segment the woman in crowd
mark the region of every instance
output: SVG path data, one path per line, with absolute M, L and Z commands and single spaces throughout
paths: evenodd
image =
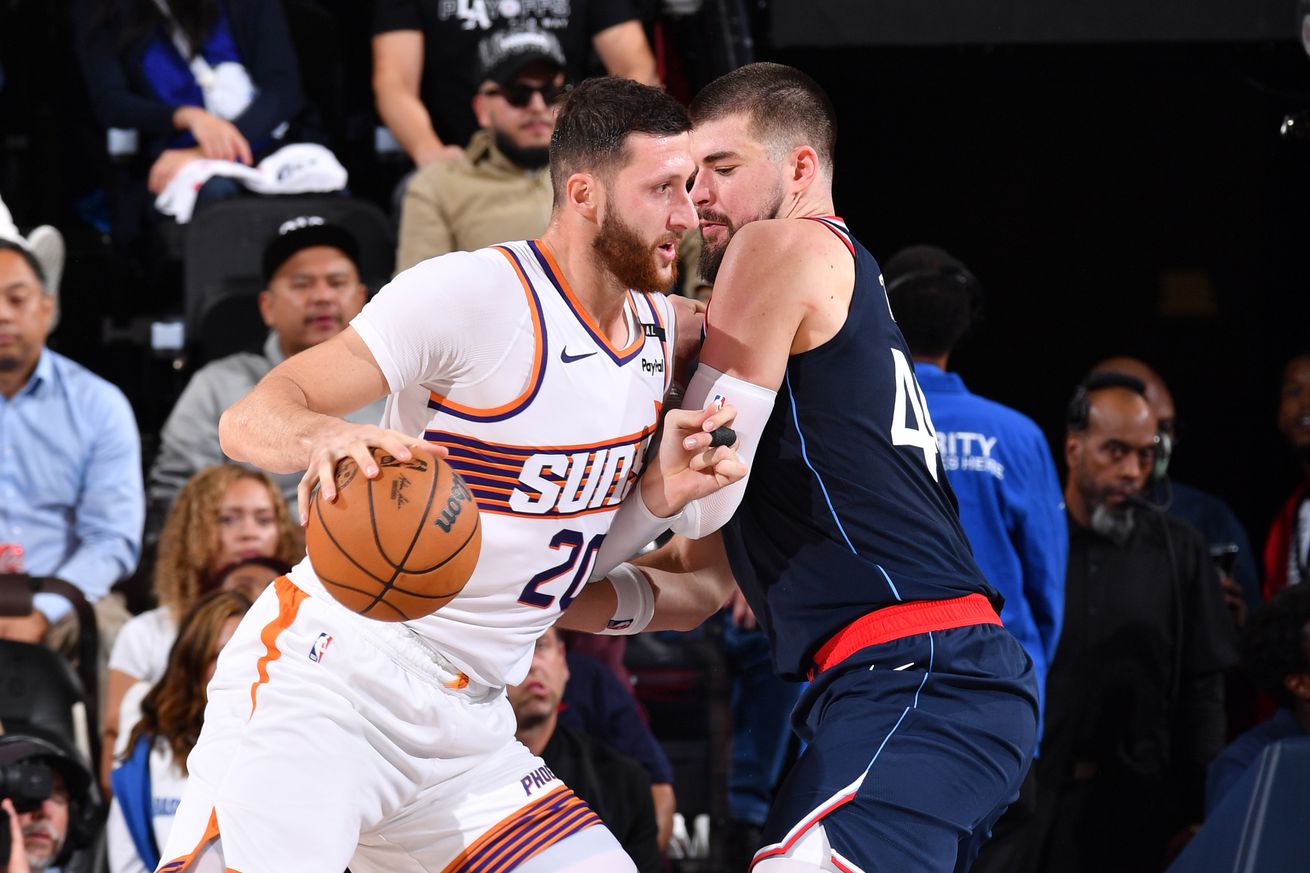
M 155 682 L 162 676 L 168 651 L 176 634 L 180 617 L 201 595 L 216 588 L 230 566 L 251 558 L 274 559 L 274 572 L 288 566 L 301 554 L 297 532 L 280 492 L 266 474 L 233 464 L 209 466 L 192 477 L 179 493 L 162 530 L 154 576 L 154 592 L 158 607 L 133 618 L 123 626 L 110 653 L 108 684 L 105 706 L 102 781 L 107 782 L 114 746 L 120 729 L 119 712 L 125 692 L 138 681 Z
M 165 842 L 187 778 L 186 760 L 200 733 L 207 699 L 206 687 L 214 672 L 218 655 L 253 602 L 240 591 L 216 590 L 200 598 L 183 617 L 162 678 L 154 685 L 141 681 L 129 690 L 123 709 L 139 708 L 139 715 L 112 779 L 114 795 L 107 827 L 108 849 L 111 873 L 149 873 L 159 864 L 159 847 Z

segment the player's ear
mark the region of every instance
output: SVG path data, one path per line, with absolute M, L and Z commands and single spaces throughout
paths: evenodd
M 574 173 L 568 179 L 565 190 L 567 206 L 588 220 L 595 220 L 599 209 L 600 193 L 598 180 L 590 173 Z
M 814 148 L 808 145 L 802 145 L 793 150 L 791 163 L 792 181 L 799 189 L 804 190 L 814 183 L 820 172 L 818 155 Z

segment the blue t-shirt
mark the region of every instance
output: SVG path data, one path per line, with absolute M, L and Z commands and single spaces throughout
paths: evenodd
M 566 656 L 570 675 L 563 697 L 558 723 L 587 734 L 638 761 L 649 772 L 652 783 L 673 783 L 673 773 L 671 763 L 639 713 L 633 696 L 603 664 L 588 655 L 569 652 Z

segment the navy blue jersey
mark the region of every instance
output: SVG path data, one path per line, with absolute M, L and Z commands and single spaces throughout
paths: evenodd
M 760 438 L 743 503 L 722 532 L 732 571 L 772 644 L 775 670 L 786 677 L 804 677 L 818 648 L 835 632 L 875 609 L 901 602 L 946 599 L 980 592 L 999 604 L 999 598 L 974 562 L 938 452 L 936 440 L 905 340 L 894 322 L 876 260 L 849 236 L 840 220 L 823 220 L 848 246 L 855 259 L 855 283 L 846 322 L 835 336 L 819 347 L 791 357 L 770 418 Z

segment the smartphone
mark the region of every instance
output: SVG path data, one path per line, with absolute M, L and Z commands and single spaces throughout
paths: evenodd
M 1210 555 L 1224 575 L 1231 576 L 1240 547 L 1236 543 L 1228 542 L 1211 544 L 1209 548 Z

